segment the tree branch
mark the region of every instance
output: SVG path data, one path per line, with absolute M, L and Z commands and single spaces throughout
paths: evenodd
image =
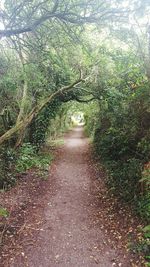
M 119 18 L 120 14 L 123 16 L 126 14 L 124 10 L 121 11 L 117 9 L 113 8 L 109 10 L 99 10 L 87 16 L 88 15 L 81 15 L 77 13 L 70 11 L 65 11 L 57 12 L 59 5 L 59 0 L 57 0 L 54 5 L 52 11 L 46 11 L 45 14 L 40 17 L 34 21 L 29 26 L 26 22 L 26 26 L 15 29 L 13 27 L 15 25 L 9 25 L 12 24 L 12 18 L 14 18 L 14 16 L 12 16 L 12 17 L 9 24 L 7 25 L 5 30 L 0 30 L 0 38 L 5 37 L 9 37 L 15 35 L 23 34 L 24 33 L 31 32 L 46 21 L 55 18 L 61 21 L 65 21 L 72 24 L 76 24 L 81 25 L 85 23 L 95 23 L 102 20 L 107 19 L 115 17 Z M 8 29 L 8 27 L 11 27 L 11 29 Z
M 62 93 L 69 90 L 74 87 L 78 84 L 85 81 L 84 80 L 82 77 L 82 74 L 80 71 L 80 74 L 79 79 L 74 82 L 71 84 L 67 86 L 65 86 L 59 89 L 59 90 L 52 94 L 48 97 L 41 103 L 39 104 L 34 108 L 32 110 L 26 117 L 9 130 L 0 137 L 0 145 L 4 143 L 6 141 L 12 138 L 13 135 L 19 131 L 23 129 L 25 130 L 30 124 L 35 117 L 42 111 L 45 106 Z

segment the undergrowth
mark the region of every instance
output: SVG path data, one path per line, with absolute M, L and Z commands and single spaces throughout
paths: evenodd
M 26 143 L 19 149 L 18 153 L 18 157 L 16 161 L 16 165 L 15 168 L 16 172 L 22 172 L 20 173 L 27 171 L 27 170 L 33 168 L 31 167 L 36 167 L 40 169 L 48 169 L 51 162 L 53 158 L 53 156 L 49 153 L 46 154 L 44 151 L 44 153 L 40 152 L 36 153 L 36 147 L 32 146 L 30 143 Z
M 91 136 L 94 132 L 94 137 L 93 142 L 95 151 L 97 156 L 103 163 L 107 171 L 107 178 L 106 182 L 109 188 L 116 196 L 130 205 L 131 205 L 134 210 L 141 218 L 145 226 L 144 230 L 143 239 L 139 245 L 142 249 L 148 261 L 149 260 L 150 250 L 150 230 L 149 226 L 150 218 L 150 122 L 149 118 L 150 112 L 149 108 L 150 102 L 149 83 L 146 83 L 138 88 L 134 94 L 130 93 L 126 97 L 121 93 L 117 94 L 114 90 L 112 96 L 110 88 L 106 93 L 106 100 L 101 102 L 101 110 L 97 118 L 97 126 L 91 129 L 88 125 L 93 125 L 89 122 L 87 126 Z M 115 93 L 115 98 L 113 97 Z
M 43 151 L 41 150 L 37 152 L 37 148 L 29 143 L 24 143 L 20 148 L 15 151 L 13 149 L 9 148 L 1 150 L 0 164 L 1 169 L 0 178 L 0 186 L 1 190 L 6 190 L 8 189 L 15 184 L 17 180 L 18 174 L 24 173 L 30 169 L 33 168 L 37 168 L 41 178 L 46 177 L 46 172 L 48 173 L 49 166 L 53 159 L 53 155 L 49 152 L 49 150 L 47 146 L 47 151 Z

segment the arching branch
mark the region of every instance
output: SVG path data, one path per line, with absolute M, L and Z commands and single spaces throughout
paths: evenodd
M 32 110 L 26 117 L 9 130 L 0 137 L 0 145 L 4 143 L 6 141 L 12 138 L 12 136 L 18 132 L 19 131 L 23 129 L 25 130 L 30 124 L 35 117 L 42 111 L 45 106 L 61 94 L 69 90 L 74 87 L 78 84 L 85 81 L 84 80 L 82 77 L 82 74 L 80 71 L 80 75 L 79 77 L 76 81 L 71 84 L 67 86 L 65 86 L 61 88 L 54 93 L 52 94 L 35 107 Z
M 74 5 L 71 3 L 64 3 L 63 9 L 59 0 L 54 1 L 54 5 L 50 11 L 45 5 L 48 1 L 46 0 L 36 5 L 32 5 L 29 17 L 21 17 L 21 12 L 28 5 L 24 0 L 22 4 L 15 7 L 11 16 L 8 16 L 4 10 L 1 15 L 3 21 L 8 21 L 8 24 L 5 23 L 5 29 L 0 31 L 0 38 L 4 37 L 8 37 L 25 33 L 27 33 L 37 30 L 35 29 L 45 22 L 54 19 L 64 22 L 72 24 L 82 25 L 86 23 L 94 23 L 99 22 L 111 19 L 115 19 L 119 20 L 121 16 L 122 17 L 127 16 L 129 10 L 122 10 L 118 8 L 110 7 L 109 9 L 105 8 L 105 2 L 106 1 L 102 2 L 102 6 L 97 3 L 93 5 L 90 0 L 89 3 L 85 5 L 80 3 Z M 22 23 L 16 21 L 16 18 L 19 18 L 20 15 Z M 35 13 L 38 14 L 39 12 L 39 17 L 35 17 Z M 79 10 L 78 12 L 76 11 L 77 7 Z

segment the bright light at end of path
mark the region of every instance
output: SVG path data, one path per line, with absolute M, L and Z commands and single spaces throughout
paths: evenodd
M 71 120 L 74 125 L 84 125 L 85 124 L 84 115 L 82 112 L 77 112 L 71 116 Z

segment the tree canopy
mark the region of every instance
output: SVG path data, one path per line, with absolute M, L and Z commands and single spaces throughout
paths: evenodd
M 0 156 L 2 161 L 9 162 L 10 154 L 26 144 L 36 147 L 36 152 L 45 143 L 49 135 L 53 138 L 59 133 L 64 131 L 71 122 L 70 118 L 73 112 L 82 111 L 86 122 L 85 131 L 92 138 L 96 153 L 100 156 L 108 170 L 109 174 L 108 182 L 113 192 L 117 191 L 120 196 L 128 201 L 136 201 L 142 215 L 149 219 L 149 195 L 148 191 L 149 181 L 145 173 L 145 169 L 150 159 L 150 147 L 149 143 L 150 131 L 150 93 L 149 89 L 150 85 L 150 9 L 149 0 L 111 0 L 107 1 L 101 0 L 33 0 L 3 0 L 0 4 L 0 121 Z M 9 167 L 6 163 L 3 168 L 0 163 L 3 176 L 0 180 L 5 180 L 4 174 Z M 140 188 L 141 180 L 144 185 L 144 190 Z

